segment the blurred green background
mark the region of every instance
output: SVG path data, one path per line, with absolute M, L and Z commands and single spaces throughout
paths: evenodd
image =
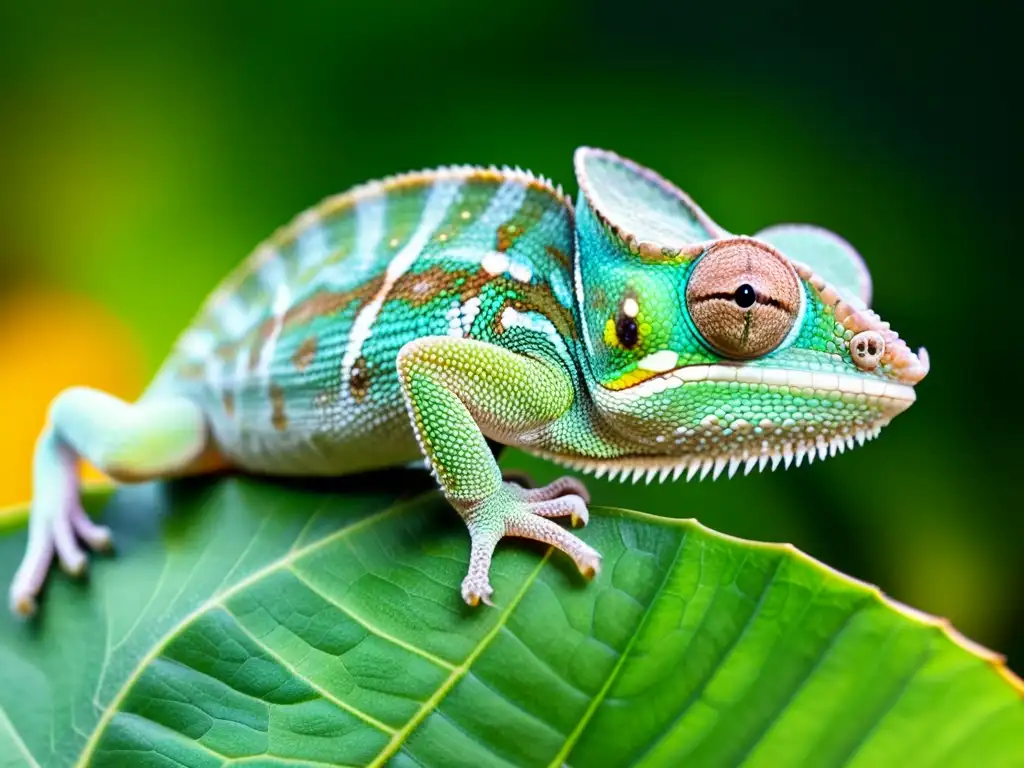
M 875 279 L 875 308 L 913 345 L 927 345 L 934 365 L 915 406 L 866 449 L 792 471 L 713 483 L 646 486 L 592 483 L 596 502 L 697 519 L 714 528 L 743 537 L 786 541 L 918 608 L 947 617 L 970 637 L 1009 655 L 1011 665 L 1024 672 L 1024 616 L 1018 462 L 1018 319 L 1020 131 L 1019 3 L 974 2 L 946 12 L 922 3 L 628 2 L 409 0 L 405 2 L 4 3 L 0 13 L 0 402 L 0 504 L 27 498 L 30 448 L 50 397 L 69 383 L 97 385 L 126 396 L 136 394 L 206 293 L 252 246 L 299 210 L 356 182 L 403 170 L 456 162 L 520 164 L 574 188 L 570 153 L 579 143 L 608 147 L 655 168 L 684 187 L 725 227 L 745 233 L 778 221 L 810 221 L 842 233 L 864 253 Z M 505 462 L 551 478 L 557 470 L 512 453 Z

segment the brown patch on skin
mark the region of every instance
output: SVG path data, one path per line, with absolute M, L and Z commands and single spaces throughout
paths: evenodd
M 575 338 L 578 333 L 570 310 L 561 304 L 546 284 L 525 284 L 508 281 L 509 287 L 514 288 L 517 294 L 515 297 L 507 299 L 495 313 L 492 327 L 498 335 L 506 330 L 501 321 L 502 314 L 506 308 L 510 307 L 521 313 L 536 312 L 548 318 L 562 338 Z
M 319 292 L 300 304 L 291 307 L 285 315 L 283 325 L 284 329 L 307 323 L 313 319 L 333 314 L 344 309 L 353 302 L 364 302 L 370 299 L 378 292 L 384 281 L 384 275 L 381 274 L 351 290 L 339 292 Z M 268 337 L 273 328 L 273 317 L 263 324 Z
M 481 269 L 471 270 L 448 271 L 441 266 L 433 266 L 419 273 L 405 273 L 393 286 L 386 299 L 389 301 L 395 299 L 402 300 L 414 307 L 421 307 L 442 295 L 453 294 L 456 290 L 462 302 L 478 294 L 483 286 L 496 279 Z
M 360 356 L 352 366 L 349 384 L 350 392 L 353 398 L 357 402 L 362 402 L 368 393 L 370 385 L 370 375 L 365 357 Z
M 599 312 L 603 312 L 608 306 L 608 301 L 606 291 L 600 286 L 595 286 L 590 292 L 590 304 L 593 309 Z
M 228 417 L 233 418 L 235 413 L 235 398 L 233 392 L 226 390 L 222 393 L 222 401 L 225 413 Z
M 555 246 L 549 245 L 544 245 L 544 251 L 562 266 L 568 270 L 572 267 L 571 261 L 568 254 Z
M 286 430 L 288 426 L 288 419 L 285 410 L 285 394 L 283 389 L 279 386 L 272 383 L 269 389 L 269 394 L 272 408 L 271 423 L 275 430 L 280 431 Z
M 282 325 L 282 334 L 292 328 L 306 324 L 318 317 L 326 317 L 345 309 L 354 302 L 364 303 L 373 297 L 383 284 L 384 276 L 380 275 L 349 291 L 331 292 L 321 291 L 301 303 L 290 308 L 284 317 Z M 227 342 L 218 347 L 215 353 L 229 363 L 233 361 L 239 350 L 249 348 L 249 367 L 252 371 L 258 364 L 261 350 L 274 331 L 276 320 L 269 316 L 263 323 L 240 339 Z
M 311 365 L 315 358 L 318 345 L 317 336 L 310 336 L 304 340 L 296 350 L 292 358 L 292 362 L 294 366 L 298 371 L 303 372 Z
M 497 237 L 496 250 L 503 253 L 507 251 L 515 242 L 518 238 L 524 234 L 525 228 L 514 219 L 512 219 L 500 225 L 497 230 Z
M 415 307 L 423 306 L 440 295 L 452 290 L 458 273 L 446 271 L 442 266 L 433 266 L 419 273 L 406 272 L 393 285 L 386 299 L 388 301 L 396 299 L 404 301 Z

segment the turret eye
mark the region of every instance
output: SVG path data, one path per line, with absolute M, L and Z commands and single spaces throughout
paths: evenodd
M 636 317 L 639 313 L 639 305 L 634 295 L 628 295 L 621 303 L 615 326 L 617 339 L 620 345 L 628 350 L 637 344 L 639 335 Z
M 756 292 L 750 284 L 745 283 L 736 290 L 734 295 L 734 299 L 737 305 L 742 309 L 747 309 L 755 303 L 756 299 Z
M 638 327 L 635 318 L 629 316 L 621 312 L 616 325 L 616 332 L 619 343 L 625 348 L 629 349 L 635 346 L 638 340 Z
M 708 345 L 724 356 L 736 359 L 748 359 L 765 355 L 779 346 L 792 328 L 800 307 L 801 289 L 795 270 L 781 254 L 756 242 L 742 240 L 723 242 L 709 248 L 694 267 L 686 285 L 686 304 L 695 326 Z

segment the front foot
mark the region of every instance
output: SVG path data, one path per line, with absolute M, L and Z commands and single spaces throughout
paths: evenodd
M 87 516 L 75 494 L 63 499 L 46 499 L 47 493 L 33 505 L 29 528 L 29 540 L 25 554 L 12 583 L 9 595 L 10 608 L 16 614 L 26 617 L 32 616 L 37 610 L 36 599 L 44 583 L 55 553 L 62 570 L 73 576 L 80 576 L 87 567 L 87 556 L 79 544 L 79 538 L 92 551 L 110 550 L 112 541 L 109 529 L 96 524 Z
M 597 574 L 602 560 L 598 552 L 552 521 L 552 518 L 568 517 L 574 526 L 588 523 L 587 504 L 589 497 L 583 485 L 573 477 L 563 477 L 545 487 L 527 490 L 507 481 L 489 498 L 460 510 L 467 523 L 471 537 L 471 553 L 468 573 L 462 584 L 462 597 L 467 604 L 475 606 L 482 602 L 490 605 L 493 592 L 488 576 L 494 548 L 503 536 L 514 536 L 531 539 L 551 545 L 572 557 L 582 575 L 589 580 Z

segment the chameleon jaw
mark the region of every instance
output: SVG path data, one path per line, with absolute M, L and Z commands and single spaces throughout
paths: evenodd
M 625 480 L 679 478 L 685 471 L 687 480 L 710 475 L 715 479 L 726 470 L 731 478 L 742 466 L 745 474 L 770 467 L 774 469 L 833 456 L 876 437 L 891 419 L 908 408 L 916 399 L 914 387 L 874 377 L 741 365 L 709 364 L 674 368 L 619 391 L 596 390 L 599 408 L 632 447 L 618 457 L 592 458 L 540 453 L 548 459 L 583 472 Z M 766 401 L 746 416 L 726 408 L 725 413 L 711 405 L 685 408 L 688 402 L 708 401 L 707 388 L 729 387 L 742 385 L 766 399 L 779 393 L 792 397 L 798 406 L 784 410 Z M 633 419 L 621 424 L 622 414 L 649 413 L 646 424 L 661 423 L 663 432 L 637 437 L 643 425 Z M 803 401 L 831 401 L 833 406 L 816 409 L 817 418 L 799 414 Z M 686 408 L 687 414 L 681 424 L 672 417 Z

